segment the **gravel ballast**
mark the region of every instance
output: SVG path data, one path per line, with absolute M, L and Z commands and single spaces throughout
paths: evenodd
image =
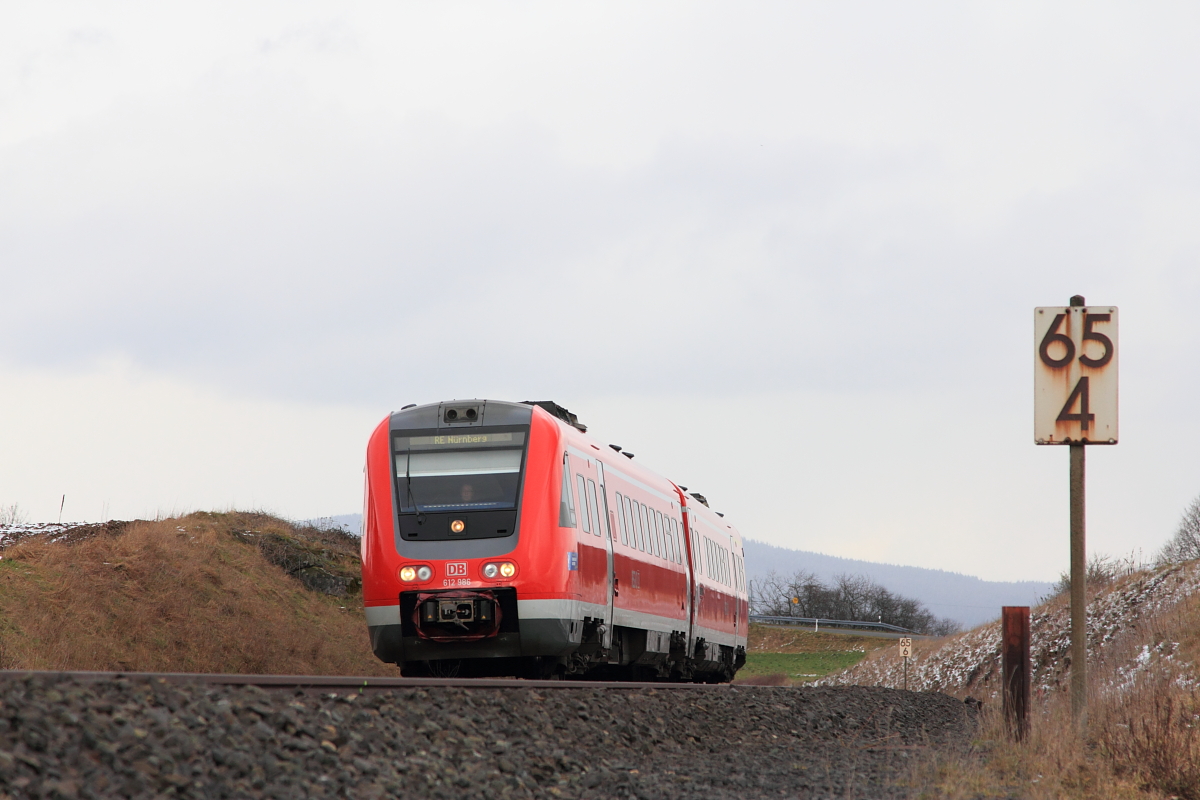
M 914 762 L 934 751 L 966 747 L 976 723 L 976 711 L 947 695 L 867 687 L 716 687 L 698 690 L 565 688 L 409 688 L 337 695 L 170 683 L 144 677 L 85 684 L 47 674 L 0 677 L 0 789 L 12 797 L 63 798 L 120 797 L 235 797 L 621 798 L 893 797 L 915 796 L 917 788 L 905 785 Z

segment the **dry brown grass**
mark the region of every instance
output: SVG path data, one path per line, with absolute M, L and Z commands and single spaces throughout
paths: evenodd
M 972 752 L 921 767 L 913 780 L 927 798 L 1069 798 L 1111 800 L 1170 798 L 1200 800 L 1200 695 L 1195 658 L 1200 640 L 1200 599 L 1193 597 L 1143 622 L 1106 648 L 1104 659 L 1089 667 L 1089 719 L 1086 730 L 1080 730 L 1071 719 L 1069 693 L 1064 688 L 1036 699 L 1029 738 L 1021 744 L 1010 740 L 1001 717 L 998 698 L 990 696 Z
M 258 514 L 200 514 L 154 522 L 134 522 L 119 535 L 104 535 L 71 545 L 34 541 L 7 549 L 0 561 L 0 667 L 11 669 L 374 675 L 396 675 L 394 667 L 380 662 L 371 654 L 359 595 L 337 598 L 313 593 L 265 559 L 254 545 L 239 539 L 234 532 L 274 525 L 281 532 L 295 533 L 287 523 Z

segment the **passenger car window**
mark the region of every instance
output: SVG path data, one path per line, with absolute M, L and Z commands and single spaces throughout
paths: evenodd
M 576 474 L 580 509 L 581 525 L 584 532 L 590 533 L 592 529 L 589 518 L 587 503 L 586 485 L 582 475 Z
M 625 516 L 625 507 L 624 503 L 625 499 L 618 491 L 616 494 L 616 514 L 621 537 L 621 541 L 623 545 L 628 545 L 628 540 Z
M 659 556 L 665 559 L 668 558 L 667 543 L 663 534 L 663 518 L 660 511 L 654 509 L 655 521 L 655 527 L 656 535 L 659 545 Z
M 566 456 L 564 457 L 560 504 L 560 519 L 559 523 L 560 527 L 576 527 L 575 508 L 571 490 L 569 475 L 569 468 Z
M 592 533 L 597 536 L 602 536 L 602 527 L 597 498 L 595 483 L 591 479 L 587 479 L 587 494 L 590 511 L 590 515 L 593 525 Z
M 648 542 L 647 551 L 654 555 L 658 555 L 654 532 L 653 511 L 643 504 L 641 508 L 646 523 L 645 526 Z

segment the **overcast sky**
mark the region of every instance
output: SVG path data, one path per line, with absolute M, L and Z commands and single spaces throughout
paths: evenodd
M 1065 304 L 1073 293 L 1120 308 L 1121 444 L 1088 450 L 1089 548 L 1116 555 L 1157 550 L 1200 484 L 1200 12 L 1194 4 L 594 3 L 95 3 L 8 5 L 0 14 L 0 508 L 15 504 L 33 520 L 74 519 L 131 518 L 201 509 L 260 508 L 298 519 L 360 510 L 362 453 L 373 425 L 399 406 L 455 398 L 554 399 L 651 468 L 706 495 L 747 536 L 783 546 L 964 572 L 990 579 L 1052 579 L 1067 566 L 1067 450 L 1033 445 L 1033 307 Z

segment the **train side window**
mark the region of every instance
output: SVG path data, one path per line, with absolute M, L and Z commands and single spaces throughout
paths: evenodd
M 589 518 L 585 480 L 582 475 L 576 474 L 578 492 L 581 524 L 582 530 L 587 533 L 591 533 L 591 522 Z
M 635 515 L 637 516 L 639 529 L 639 549 L 643 552 L 652 552 L 651 547 L 647 533 L 645 513 L 645 506 L 635 501 L 634 506 Z
M 678 520 L 674 518 L 670 518 L 673 542 L 675 550 L 675 560 L 677 564 L 682 564 L 681 551 L 681 544 L 679 534 L 679 529 Z
M 659 556 L 665 559 L 668 557 L 667 545 L 663 532 L 663 517 L 660 511 L 654 509 L 656 538 L 659 545 Z
M 646 505 L 640 503 L 640 513 L 644 537 L 646 540 L 646 546 L 645 550 L 651 554 L 656 555 L 654 548 L 655 548 L 653 533 L 652 517 Z
M 703 575 L 704 573 L 701 548 L 698 531 L 695 527 L 691 527 L 691 534 L 692 556 L 696 571 Z
M 639 550 L 644 550 L 644 545 L 641 538 L 640 527 L 638 516 L 638 501 L 627 498 L 627 503 L 629 504 L 628 513 L 630 522 L 631 538 L 631 546 Z
M 670 517 L 667 515 L 663 515 L 663 528 L 664 538 L 666 545 L 667 559 L 673 563 L 675 562 L 675 550 L 674 541 L 671 532 Z
M 642 528 L 643 518 L 642 520 L 641 506 L 637 506 L 637 500 L 630 500 L 630 504 L 634 513 L 634 527 L 637 528 L 637 547 L 642 553 L 646 552 L 646 532 Z
M 655 555 L 660 558 L 663 557 L 663 545 L 661 537 L 661 532 L 655 516 L 657 512 L 652 508 L 648 508 L 648 516 L 649 526 L 655 550 Z
M 661 543 L 658 538 L 655 522 L 655 512 L 653 508 L 647 507 L 647 513 L 648 533 L 650 538 L 651 550 L 656 556 L 661 556 Z
M 628 540 L 625 517 L 625 507 L 624 503 L 625 499 L 618 491 L 616 494 L 616 514 L 621 537 L 621 541 L 623 545 L 628 545 Z
M 628 497 L 626 499 L 626 511 L 630 533 L 631 547 L 635 549 L 640 549 L 638 528 L 637 511 L 637 502 Z
M 602 525 L 600 516 L 595 483 L 591 479 L 587 479 L 587 495 L 590 511 L 590 515 L 593 525 L 592 533 L 597 536 L 602 536 Z
M 575 506 L 571 489 L 569 467 L 564 456 L 560 504 L 560 527 L 576 527 Z
M 648 530 L 650 534 L 653 552 L 657 556 L 662 558 L 662 545 L 660 532 L 655 517 L 656 513 L 654 509 L 648 507 Z

